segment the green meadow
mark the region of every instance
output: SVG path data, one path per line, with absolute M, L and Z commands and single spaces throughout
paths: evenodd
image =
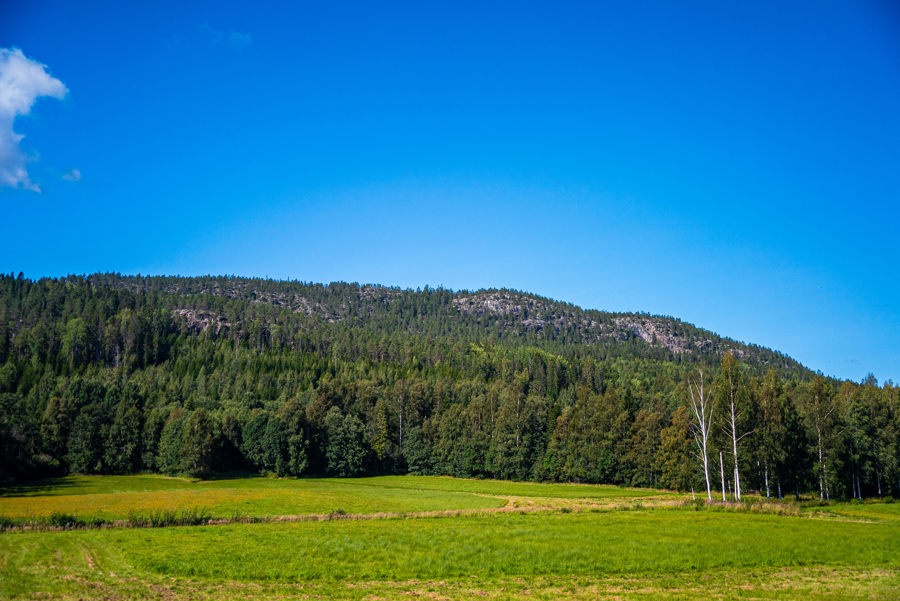
M 409 476 L 337 480 L 300 480 L 253 478 L 199 482 L 156 476 L 69 478 L 5 491 L 0 498 L 0 515 L 18 519 L 44 510 L 123 516 L 128 503 L 147 507 L 156 497 L 203 502 L 210 516 L 229 516 L 229 511 L 269 518 L 306 515 L 317 519 L 154 528 L 104 527 L 66 530 L 18 528 L 0 533 L 0 599 L 142 599 L 241 599 L 384 599 L 422 597 L 437 599 L 622 599 L 734 599 L 897 599 L 900 592 L 900 504 L 848 504 L 792 510 L 760 503 L 746 508 L 697 507 L 684 497 L 656 491 L 597 486 L 520 483 Z
M 325 514 L 333 512 L 362 513 L 382 512 L 399 513 L 434 511 L 449 509 L 481 509 L 505 505 L 504 499 L 474 495 L 467 492 L 422 489 L 413 494 L 403 488 L 372 485 L 361 486 L 350 480 L 317 480 L 273 479 L 258 477 L 203 481 L 149 475 L 145 476 L 71 476 L 0 496 L 0 516 L 15 521 L 45 518 L 55 513 L 64 513 L 84 519 L 97 518 L 107 520 L 127 519 L 131 515 L 164 511 L 201 510 L 212 518 L 259 517 Z
M 457 479 L 446 477 L 391 476 L 342 479 L 281 479 L 258 477 L 241 477 L 202 481 L 154 475 L 131 476 L 69 476 L 9 489 L 0 494 L 0 517 L 15 523 L 25 523 L 62 513 L 88 521 L 94 519 L 107 521 L 124 520 L 131 516 L 163 511 L 199 510 L 213 519 L 260 518 L 330 514 L 335 512 L 348 514 L 401 513 L 479 510 L 518 504 L 563 506 L 567 504 L 606 503 L 632 499 L 670 497 L 674 495 L 643 489 L 628 489 L 611 486 L 552 484 Z

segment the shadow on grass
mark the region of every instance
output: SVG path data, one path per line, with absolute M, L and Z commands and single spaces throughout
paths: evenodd
M 106 492 L 118 492 L 114 489 L 97 489 L 95 485 L 85 481 L 83 477 L 76 475 L 69 475 L 4 485 L 0 485 L 0 497 L 8 498 L 76 494 L 92 494 Z M 210 474 L 201 479 L 187 476 L 178 476 L 174 478 L 188 484 L 192 482 L 215 481 L 244 480 L 264 478 L 257 472 L 240 470 Z M 157 482 L 141 483 L 136 486 L 131 478 L 149 477 L 163 480 L 167 477 L 159 474 L 137 473 L 120 476 L 90 476 L 90 478 L 124 478 L 120 486 L 120 490 L 133 491 L 151 491 L 156 489 Z M 163 486 L 158 490 L 164 490 L 171 487 Z
M 199 481 L 223 481 L 236 480 L 261 479 L 266 477 L 257 472 L 246 470 L 232 470 L 234 471 L 220 472 L 207 474 L 196 480 Z
M 45 495 L 49 493 L 58 494 L 62 491 L 78 488 L 78 484 L 73 476 L 62 476 L 60 477 L 50 478 L 26 482 L 17 483 L 13 485 L 0 487 L 0 497 L 24 497 Z

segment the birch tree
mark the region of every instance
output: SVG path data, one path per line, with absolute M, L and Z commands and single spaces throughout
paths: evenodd
M 712 497 L 709 470 L 708 444 L 712 422 L 712 406 L 709 393 L 705 386 L 703 370 L 699 368 L 697 380 L 692 380 L 689 376 L 688 381 L 691 409 L 693 414 L 692 431 L 703 468 L 708 500 L 712 502 Z
M 729 439 L 733 460 L 734 493 L 737 500 L 741 501 L 741 490 L 739 460 L 739 442 L 753 432 L 745 428 L 744 424 L 747 420 L 750 400 L 745 378 L 738 363 L 730 351 L 723 357 L 717 382 L 719 400 L 724 410 L 723 420 L 724 424 L 723 430 Z

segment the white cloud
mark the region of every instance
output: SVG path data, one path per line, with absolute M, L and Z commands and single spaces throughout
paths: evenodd
M 15 132 L 13 128 L 16 117 L 29 114 L 36 99 L 43 96 L 62 98 L 67 94 L 68 90 L 62 82 L 47 73 L 46 66 L 28 58 L 17 48 L 0 48 L 0 186 L 19 188 L 40 192 L 40 187 L 30 180 L 26 167 L 27 158 L 18 145 L 23 136 Z
M 62 178 L 67 181 L 77 182 L 82 179 L 82 175 L 79 169 L 74 168 L 69 171 L 63 174 Z

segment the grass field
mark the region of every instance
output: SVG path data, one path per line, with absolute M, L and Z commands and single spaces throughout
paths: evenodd
M 559 599 L 691 599 L 900 599 L 900 505 L 875 504 L 816 507 L 796 516 L 743 510 L 695 509 L 664 493 L 603 487 L 458 480 L 447 478 L 391 477 L 350 480 L 274 480 L 257 478 L 199 483 L 146 476 L 115 478 L 76 478 L 5 492 L 0 501 L 4 515 L 23 515 L 19 503 L 28 500 L 40 507 L 52 500 L 80 501 L 81 511 L 102 511 L 100 504 L 118 496 L 140 503 L 186 491 L 202 491 L 208 507 L 231 508 L 231 495 L 260 494 L 242 498 L 248 512 L 263 516 L 268 511 L 328 513 L 337 506 L 372 519 L 250 523 L 168 528 L 109 528 L 62 531 L 11 531 L 0 534 L 0 599 L 154 598 L 379 599 L 422 597 L 437 599 Z M 464 511 L 419 517 L 417 511 Z
M 428 512 L 458 510 L 472 510 L 504 507 L 513 496 L 534 505 L 537 499 L 546 504 L 566 505 L 565 500 L 576 500 L 580 503 L 658 497 L 666 494 L 644 489 L 626 489 L 608 486 L 522 483 L 430 477 L 393 476 L 351 479 L 278 479 L 250 477 L 200 481 L 152 475 L 132 476 L 70 476 L 11 489 L 0 495 L 0 517 L 20 523 L 45 518 L 55 513 L 63 513 L 86 520 L 124 520 L 135 514 L 141 515 L 153 512 L 201 509 L 211 518 L 290 516 L 329 514 L 337 511 L 351 514 Z

